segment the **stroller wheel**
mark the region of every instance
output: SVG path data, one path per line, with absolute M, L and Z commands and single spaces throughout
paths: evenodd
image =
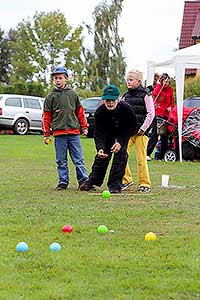
M 175 151 L 173 150 L 169 150 L 165 152 L 164 157 L 164 161 L 167 162 L 175 162 L 177 159 L 177 155 Z

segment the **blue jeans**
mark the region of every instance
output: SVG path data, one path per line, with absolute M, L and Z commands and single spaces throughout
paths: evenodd
M 82 148 L 80 140 L 80 135 L 61 135 L 55 137 L 55 142 L 56 160 L 59 179 L 59 184 L 68 184 L 69 182 L 69 178 L 68 161 L 67 154 L 68 150 L 73 163 L 76 167 L 76 174 L 77 180 L 79 184 L 84 181 L 88 179 L 88 177 L 84 161 Z

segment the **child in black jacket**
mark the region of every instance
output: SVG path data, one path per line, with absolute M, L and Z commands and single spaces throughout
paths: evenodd
M 109 84 L 104 90 L 102 98 L 104 102 L 97 110 L 95 114 L 95 131 L 94 136 L 97 153 L 92 167 L 92 171 L 89 176 L 89 178 L 80 188 L 80 190 L 88 191 L 92 189 L 93 185 L 100 186 L 102 185 L 113 152 L 114 155 L 107 184 L 110 192 L 113 193 L 120 193 L 121 191 L 122 180 L 127 162 L 128 157 L 126 149 L 130 137 L 135 133 L 136 125 L 136 117 L 131 107 L 123 101 L 119 100 L 120 91 L 115 85 Z

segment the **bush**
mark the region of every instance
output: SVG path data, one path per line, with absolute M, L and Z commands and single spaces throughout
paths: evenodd
M 102 91 L 103 90 L 99 89 L 96 91 L 92 91 L 85 89 L 87 90 L 79 89 L 80 88 L 76 89 L 76 93 L 78 94 L 80 98 L 84 98 L 95 97 L 100 96 L 102 95 Z
M 31 83 L 27 83 L 28 90 L 28 94 L 31 95 L 43 97 L 46 95 L 46 89 L 41 83 L 37 82 L 29 82 Z
M 200 96 L 200 77 L 196 77 L 194 78 L 187 78 L 185 81 L 184 94 L 184 98 L 188 98 L 192 96 Z
M 24 95 L 37 96 L 44 97 L 46 93 L 46 87 L 45 87 L 39 82 L 30 82 L 28 83 L 23 81 L 19 81 L 9 85 L 0 84 L 0 93 L 7 94 L 20 94 Z

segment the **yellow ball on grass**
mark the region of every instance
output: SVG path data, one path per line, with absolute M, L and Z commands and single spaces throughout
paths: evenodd
M 148 241 L 155 241 L 156 239 L 156 235 L 152 232 L 148 232 L 145 236 L 145 240 Z

